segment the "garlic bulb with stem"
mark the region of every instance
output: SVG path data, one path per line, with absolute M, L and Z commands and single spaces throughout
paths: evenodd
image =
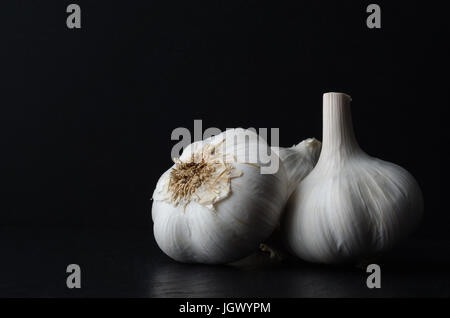
M 180 157 L 171 168 L 162 175 L 153 194 L 152 217 L 154 224 L 154 235 L 158 245 L 169 257 L 181 262 L 192 263 L 223 264 L 238 260 L 257 250 L 260 243 L 269 237 L 277 225 L 286 201 L 287 185 L 287 176 L 283 166 L 275 152 L 270 150 L 265 140 L 252 131 L 238 128 L 227 130 L 221 134 L 192 144 L 185 149 Z M 268 173 L 263 173 L 263 167 L 269 162 L 276 168 Z
M 356 140 L 353 130 L 350 109 L 350 96 L 340 93 L 326 93 L 323 97 L 323 131 L 322 150 L 317 164 L 308 176 L 300 183 L 288 202 L 282 229 L 288 246 L 291 252 L 304 260 L 320 263 L 333 263 L 356 262 L 375 256 L 388 249 L 411 232 L 419 223 L 423 209 L 423 201 L 421 191 L 416 181 L 406 170 L 394 164 L 371 157 L 361 150 Z

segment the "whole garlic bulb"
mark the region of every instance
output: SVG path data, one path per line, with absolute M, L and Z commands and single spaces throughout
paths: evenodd
M 423 210 L 423 201 L 420 188 L 412 176 L 404 169 L 394 164 L 371 157 L 362 151 L 357 142 L 353 130 L 350 109 L 350 96 L 340 93 L 326 93 L 323 97 L 323 144 L 318 163 L 308 176 L 300 183 L 288 202 L 283 230 L 288 246 L 292 253 L 307 261 L 322 263 L 337 263 L 361 261 L 374 256 L 392 247 L 397 241 L 410 233 L 419 223 Z
M 258 249 L 259 244 L 271 234 L 279 221 L 280 216 L 286 202 L 287 176 L 283 166 L 275 152 L 271 151 L 266 142 L 253 131 L 241 129 L 230 129 L 219 135 L 192 144 L 185 149 L 180 157 L 171 168 L 162 175 L 158 182 L 153 195 L 152 216 L 154 224 L 154 236 L 159 247 L 170 257 L 180 262 L 217 264 L 227 263 L 241 259 Z M 262 173 L 261 168 L 265 163 L 261 158 L 263 153 L 273 162 L 278 165 L 275 173 Z

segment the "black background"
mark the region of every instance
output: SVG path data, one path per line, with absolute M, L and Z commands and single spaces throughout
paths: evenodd
M 448 21 L 441 3 L 402 1 L 377 1 L 382 10 L 382 29 L 367 29 L 366 22 L 368 1 L 126 1 L 79 1 L 82 13 L 82 28 L 70 30 L 66 26 L 66 7 L 71 1 L 3 1 L 0 10 L 1 61 L 0 156 L 0 223 L 3 229 L 17 228 L 26 233 L 47 229 L 57 231 L 67 227 L 72 234 L 98 229 L 115 229 L 119 232 L 141 230 L 146 235 L 151 255 L 161 255 L 151 235 L 151 195 L 159 177 L 171 164 L 170 151 L 175 142 L 170 140 L 172 129 L 185 127 L 193 131 L 194 119 L 201 119 L 204 127 L 230 128 L 234 127 L 279 128 L 281 146 L 289 146 L 309 137 L 321 138 L 322 93 L 329 91 L 341 91 L 351 95 L 354 126 L 360 146 L 369 154 L 401 165 L 415 176 L 424 192 L 425 214 L 423 223 L 412 239 L 444 241 L 449 238 L 450 215 L 445 203 L 448 196 L 448 98 Z M 24 251 L 39 249 L 40 243 L 33 237 L 23 239 Z M 18 235 L 4 238 L 1 244 L 17 244 Z M 48 241 L 62 240 L 67 232 L 63 231 Z M 40 264 L 46 264 L 45 258 L 39 258 Z M 31 240 L 37 247 L 27 247 Z

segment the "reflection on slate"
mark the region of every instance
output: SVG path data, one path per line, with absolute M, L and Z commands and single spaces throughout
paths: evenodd
M 2 258 L 0 265 L 0 297 L 231 297 L 390 297 L 425 296 L 450 296 L 450 245 L 445 241 L 409 241 L 377 262 L 381 265 L 381 289 L 375 290 L 366 288 L 367 272 L 356 268 L 319 266 L 300 262 L 278 265 L 239 268 L 228 266 L 187 265 L 174 262 L 159 251 L 153 239 L 151 229 L 139 229 L 129 230 L 96 228 L 82 229 L 68 228 L 64 229 L 46 228 L 39 229 L 3 227 L 0 231 L 0 251 Z M 71 290 L 66 287 L 66 266 L 72 263 L 80 264 L 82 278 L 81 289 Z

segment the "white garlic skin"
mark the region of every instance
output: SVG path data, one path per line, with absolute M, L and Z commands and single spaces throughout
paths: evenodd
M 278 171 L 273 174 L 261 174 L 260 168 L 247 163 L 246 153 L 252 145 L 258 144 L 261 149 L 268 146 L 257 134 L 251 132 L 249 143 L 226 147 L 226 152 L 235 155 L 237 161 L 233 163 L 235 171 L 243 172 L 241 176 L 231 179 L 231 191 L 221 198 L 211 208 L 193 201 L 185 206 L 173 204 L 161 199 L 163 179 L 173 168 L 169 169 L 159 180 L 153 197 L 152 216 L 154 224 L 154 234 L 157 244 L 165 254 L 177 261 L 187 263 L 224 264 L 241 259 L 257 250 L 260 243 L 266 239 L 272 233 L 279 221 L 281 213 L 286 201 L 287 177 L 283 166 L 280 162 Z M 198 143 L 200 150 L 204 143 L 218 144 L 218 140 L 225 138 L 230 141 L 234 136 L 249 134 L 249 130 L 233 129 Z M 191 155 L 191 147 L 187 147 L 180 158 L 186 160 Z M 270 159 L 280 161 L 273 151 Z
M 288 198 L 293 192 L 299 183 L 307 176 L 317 163 L 320 154 L 321 146 L 321 142 L 314 138 L 308 138 L 299 143 L 298 144 L 288 148 L 279 147 L 272 147 L 272 148 L 280 158 L 285 168 L 288 178 Z
M 350 111 L 350 96 L 338 93 L 326 93 L 324 97 L 324 122 L 322 152 L 316 166 L 304 180 L 300 183 L 288 202 L 282 229 L 290 251 L 298 257 L 311 262 L 322 263 L 344 263 L 361 261 L 372 258 L 389 249 L 413 231 L 420 221 L 423 210 L 423 200 L 421 191 L 416 181 L 406 170 L 397 165 L 368 156 L 359 147 L 353 133 Z

